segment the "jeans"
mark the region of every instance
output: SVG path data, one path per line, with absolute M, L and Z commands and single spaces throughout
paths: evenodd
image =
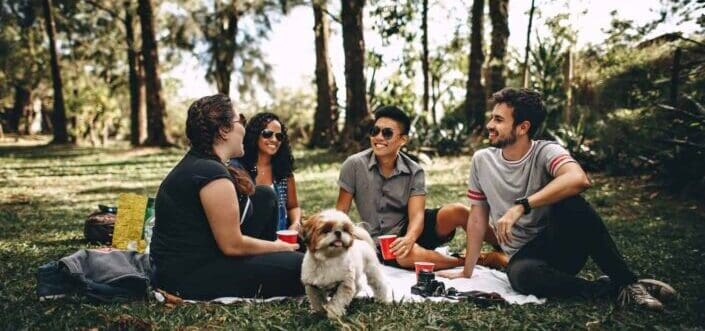
M 513 288 L 521 293 L 532 294 L 542 297 L 572 297 L 577 296 L 591 298 L 614 294 L 619 287 L 636 282 L 637 278 L 630 270 L 609 234 L 602 220 L 593 208 L 580 196 L 573 196 L 551 206 L 550 218 L 546 229 L 538 236 L 521 248 L 511 259 L 507 268 L 508 277 Z M 584 266 L 589 256 L 603 272 L 610 277 L 610 282 L 601 282 L 589 281 L 575 276 Z

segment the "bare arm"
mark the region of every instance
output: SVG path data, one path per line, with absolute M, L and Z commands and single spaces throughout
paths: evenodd
M 336 204 L 336 209 L 345 213 L 348 213 L 353 199 L 353 195 L 342 188 L 340 188 L 338 198 Z
M 299 230 L 301 218 L 301 209 L 298 202 L 296 190 L 296 185 L 295 180 L 293 175 L 287 179 L 287 213 L 289 224 L 289 229 Z
M 484 236 L 489 226 L 489 207 L 482 205 L 473 205 L 469 214 L 468 219 L 466 232 L 467 234 L 467 240 L 465 264 L 462 271 L 448 270 L 438 272 L 439 276 L 452 279 L 463 277 L 469 278 L 473 275 L 474 268 L 480 255 L 481 248 Z
M 425 195 L 417 195 L 415 196 L 411 196 L 408 201 L 408 222 L 407 231 L 405 235 L 396 239 L 390 246 L 391 251 L 398 257 L 405 257 L 412 249 L 418 238 L 423 231 L 424 223 L 425 201 Z
M 230 179 L 220 178 L 209 183 L 200 190 L 199 196 L 218 247 L 225 255 L 234 256 L 255 255 L 269 252 L 288 251 L 293 251 L 298 248 L 298 244 L 290 244 L 280 241 L 273 242 L 259 239 L 243 235 L 240 229 L 240 213 L 235 189 Z
M 556 177 L 540 190 L 536 192 L 528 197 L 529 204 L 532 208 L 536 208 L 550 205 L 569 197 L 574 196 L 582 192 L 591 186 L 591 182 L 578 163 L 570 162 L 559 167 L 556 172 Z M 500 243 L 506 243 L 512 240 L 511 228 L 514 224 L 524 213 L 524 207 L 521 205 L 513 205 L 497 222 L 496 235 Z

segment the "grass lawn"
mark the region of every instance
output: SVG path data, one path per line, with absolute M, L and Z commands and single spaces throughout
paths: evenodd
M 10 146 L 6 143 L 0 149 L 0 329 L 154 328 L 317 329 L 343 328 L 360 329 L 537 329 L 568 329 L 585 328 L 587 322 L 596 322 L 599 327 L 611 329 L 636 328 L 704 328 L 705 321 L 705 208 L 694 201 L 659 192 L 639 177 L 617 178 L 593 174 L 596 185 L 585 194 L 603 216 L 615 240 L 632 267 L 640 276 L 662 279 L 671 283 L 682 295 L 677 302 L 668 304 L 665 312 L 657 313 L 617 307 L 611 302 L 586 302 L 567 300 L 551 300 L 545 305 L 508 306 L 483 309 L 468 303 L 425 303 L 383 305 L 364 300 L 355 301 L 342 321 L 334 322 L 309 314 L 306 301 L 290 300 L 279 303 L 236 304 L 227 306 L 204 304 L 168 307 L 153 300 L 123 304 L 94 304 L 79 298 L 48 302 L 37 302 L 35 272 L 41 264 L 57 259 L 89 246 L 81 240 L 83 220 L 98 204 L 114 204 L 119 193 L 131 192 L 154 195 L 161 180 L 182 156 L 183 150 L 137 149 L 118 148 L 100 149 L 32 146 Z M 344 156 L 321 151 L 297 153 L 299 200 L 307 214 L 333 205 L 337 194 L 337 173 Z M 428 205 L 433 206 L 465 200 L 466 180 L 470 157 L 436 158 L 432 166 L 426 166 L 429 192 Z M 592 263 L 581 275 L 594 278 L 601 275 Z M 454 247 L 463 246 L 463 232 L 454 241 Z

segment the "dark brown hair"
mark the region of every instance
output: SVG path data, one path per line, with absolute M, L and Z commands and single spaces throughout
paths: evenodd
M 221 94 L 203 97 L 192 103 L 188 110 L 186 125 L 186 134 L 189 140 L 192 150 L 208 158 L 222 162 L 215 154 L 213 150 L 213 145 L 217 142 L 222 140 L 221 130 L 228 132 L 233 129 L 233 122 L 235 114 L 231 100 L 227 95 Z M 254 192 L 254 184 L 250 178 L 246 171 L 230 166 L 226 166 L 233 179 L 236 189 L 240 193 L 250 195 Z
M 543 122 L 546 116 L 546 112 L 541 93 L 537 91 L 523 88 L 516 88 L 506 87 L 492 95 L 491 100 L 496 104 L 504 103 L 513 108 L 513 113 L 514 121 L 513 126 L 515 127 L 525 121 L 529 121 L 531 124 L 529 131 L 529 137 L 533 137 Z

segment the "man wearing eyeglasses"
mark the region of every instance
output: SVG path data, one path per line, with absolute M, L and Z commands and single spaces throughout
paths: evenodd
M 396 106 L 381 106 L 374 111 L 375 123 L 370 133 L 371 148 L 348 157 L 342 166 L 338 182 L 340 189 L 336 209 L 347 213 L 354 199 L 362 222 L 373 238 L 390 234 L 398 236 L 390 247 L 397 259 L 391 263 L 406 268 L 413 268 L 415 262 L 434 262 L 437 270 L 464 265 L 463 258 L 447 256 L 433 250 L 452 239 L 458 227 L 466 228 L 469 211 L 467 207 L 460 203 L 446 205 L 436 209 L 425 209 L 426 196 L 425 177 L 424 171 L 416 162 L 400 151 L 409 139 L 408 134 L 411 122 L 407 114 Z M 486 241 L 498 245 L 493 233 L 488 231 Z

